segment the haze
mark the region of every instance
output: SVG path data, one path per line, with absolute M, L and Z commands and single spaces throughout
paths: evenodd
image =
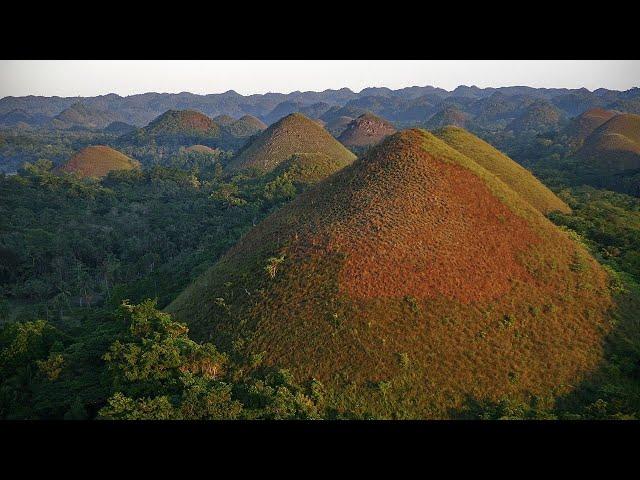
M 460 85 L 475 85 L 480 87 L 524 85 L 535 87 L 577 88 L 626 90 L 640 85 L 640 61 L 535 61 L 491 60 L 364 61 L 286 60 L 163 61 L 47 60 L 22 60 L 18 61 L 0 61 L 0 97 L 33 95 L 54 96 L 91 96 L 114 93 L 124 96 L 147 92 L 176 93 L 186 91 L 199 94 L 220 93 L 232 89 L 243 95 L 268 92 L 317 91 L 347 87 L 357 92 L 366 87 L 386 87 L 394 89 L 417 85 L 421 86 L 432 85 L 450 90 Z

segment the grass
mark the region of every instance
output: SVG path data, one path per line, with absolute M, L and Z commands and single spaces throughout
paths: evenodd
M 526 169 L 492 146 L 474 135 L 461 128 L 449 126 L 434 132 L 436 136 L 464 155 L 471 158 L 482 167 L 494 174 L 532 205 L 544 214 L 556 211 L 568 213 L 572 210 L 550 190 L 545 186 Z
M 608 312 L 611 305 L 607 274 L 583 247 L 559 229 L 495 175 L 427 131 L 411 130 L 392 135 L 362 158 L 317 184 L 255 227 L 216 264 L 178 297 L 167 309 L 202 339 L 208 338 L 240 359 L 260 355 L 264 365 L 288 368 L 299 382 L 315 377 L 327 387 L 326 399 L 336 414 L 367 418 L 445 418 L 471 398 L 497 401 L 507 396 L 519 399 L 567 393 L 596 367 L 602 356 L 602 342 L 609 329 Z M 264 270 L 274 259 L 282 259 L 273 277 Z M 583 268 L 571 269 L 577 255 Z M 225 309 L 215 299 L 224 298 Z
M 300 114 L 295 113 L 285 117 L 271 126 L 250 142 L 229 164 L 229 170 L 252 169 L 264 172 L 271 171 L 295 154 L 323 154 L 339 162 L 347 164 L 355 160 L 355 156 L 350 152 L 316 122 Z
M 82 150 L 73 156 L 60 170 L 69 173 L 74 173 L 81 177 L 105 177 L 110 171 L 117 170 L 128 170 L 140 168 L 140 163 L 134 160 L 120 152 L 107 146 L 98 145 L 86 147 Z
M 348 147 L 367 147 L 375 145 L 379 143 L 388 136 L 396 132 L 395 127 L 385 120 L 370 113 L 366 113 L 353 120 L 341 134 L 338 139 L 342 144 Z

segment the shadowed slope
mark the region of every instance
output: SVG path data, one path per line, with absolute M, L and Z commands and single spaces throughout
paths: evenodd
M 595 166 L 599 165 L 607 173 L 613 173 L 625 170 L 640 168 L 640 115 L 630 114 L 620 114 L 605 122 L 586 139 L 582 148 L 577 152 L 576 157 Z
M 325 384 L 329 404 L 338 411 L 349 411 L 359 416 L 447 418 L 451 409 L 461 407 L 467 397 L 497 399 L 507 395 L 525 399 L 532 394 L 547 396 L 569 389 L 600 360 L 602 335 L 606 333 L 605 311 L 610 304 L 605 273 L 580 245 L 574 242 L 495 176 L 426 131 L 408 130 L 390 137 L 359 160 L 316 185 L 258 225 L 167 308 L 177 318 L 188 323 L 196 336 L 209 339 L 247 358 L 261 358 L 265 365 L 288 368 L 300 382 L 315 377 Z
M 436 136 L 461 153 L 472 159 L 481 166 L 494 174 L 536 208 L 545 214 L 555 211 L 570 213 L 570 208 L 526 169 L 498 150 L 483 140 L 461 128 L 450 126 L 434 132 Z
M 105 177 L 110 171 L 117 170 L 128 170 L 140 168 L 139 162 L 130 158 L 122 153 L 107 146 L 90 146 L 85 148 L 73 156 L 60 170 L 69 173 L 75 173 L 81 177 Z
M 300 114 L 294 113 L 278 121 L 251 141 L 229 164 L 229 170 L 235 170 L 249 168 L 265 172 L 271 171 L 294 154 L 303 153 L 321 153 L 344 163 L 351 163 L 356 157 L 342 145 L 325 130 L 314 121 Z
M 584 112 L 576 118 L 572 119 L 565 129 L 563 133 L 567 135 L 569 144 L 573 147 L 578 147 L 582 145 L 585 139 L 599 127 L 613 117 L 617 115 L 616 112 L 599 108 L 595 108 Z

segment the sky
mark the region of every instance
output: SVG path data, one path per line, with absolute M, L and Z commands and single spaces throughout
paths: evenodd
M 523 85 L 535 87 L 579 88 L 585 87 L 591 90 L 602 88 L 622 90 L 640 86 L 640 61 L 502 60 L 427 60 L 423 61 L 337 60 L 204 60 L 200 61 L 116 60 L 17 60 L 8 61 L 0 60 L 0 97 L 33 95 L 56 96 L 91 96 L 114 93 L 124 96 L 138 93 L 153 92 L 177 93 L 186 91 L 199 94 L 219 93 L 232 90 L 244 95 L 269 92 L 316 91 L 346 87 L 357 92 L 366 87 L 386 87 L 394 89 L 410 86 L 422 86 L 431 85 L 451 90 L 460 85 L 475 85 L 481 87 Z

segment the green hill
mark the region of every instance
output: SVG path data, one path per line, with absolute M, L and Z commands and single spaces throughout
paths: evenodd
M 316 122 L 298 113 L 294 113 L 287 116 L 278 121 L 256 137 L 232 160 L 228 166 L 230 170 L 253 169 L 264 172 L 270 171 L 295 154 L 312 154 L 321 153 L 346 164 L 354 160 L 355 156 L 343 146 Z

